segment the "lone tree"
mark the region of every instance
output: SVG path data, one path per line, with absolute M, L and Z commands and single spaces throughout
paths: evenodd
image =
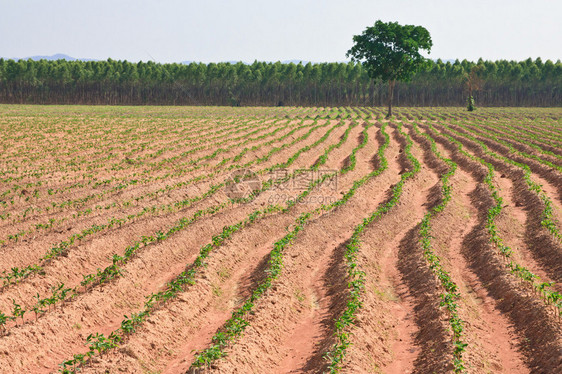
M 475 101 L 473 95 L 473 91 L 477 91 L 481 88 L 483 81 L 481 77 L 484 68 L 482 64 L 478 64 L 471 68 L 469 73 L 465 73 L 465 78 L 464 76 L 466 86 L 468 90 L 467 107 L 467 111 L 475 111 L 475 105 L 474 107 Z
M 379 20 L 371 27 L 367 27 L 362 34 L 353 36 L 354 46 L 345 54 L 355 62 L 361 62 L 366 69 L 370 78 L 388 82 L 388 119 L 392 114 L 392 103 L 394 88 L 397 81 L 409 81 L 415 73 L 426 64 L 426 59 L 418 53 L 420 49 L 430 52 L 432 45 L 431 35 L 423 26 L 401 25 L 396 22 L 390 22 L 386 23 Z

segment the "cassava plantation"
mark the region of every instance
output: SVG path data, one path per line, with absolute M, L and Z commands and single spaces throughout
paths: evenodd
M 562 108 L 480 108 L 472 113 L 461 107 L 395 107 L 393 116 L 385 119 L 386 107 L 328 107 L 33 106 L 0 105 L 0 372 L 5 373 L 413 373 L 562 373 Z

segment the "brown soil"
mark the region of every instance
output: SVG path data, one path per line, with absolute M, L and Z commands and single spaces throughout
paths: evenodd
M 546 166 L 536 160 L 510 153 L 509 149 L 505 146 L 483 137 L 479 137 L 479 140 L 483 141 L 490 149 L 506 157 L 508 157 L 518 162 L 527 164 L 533 173 L 539 175 L 546 181 L 551 184 L 553 188 L 555 188 L 557 192 L 557 196 L 550 197 L 562 201 L 562 175 L 554 169 Z M 458 131 L 466 133 L 466 130 L 456 128 Z
M 493 202 L 489 193 L 481 182 L 470 195 L 471 202 L 478 208 L 478 225 L 479 229 L 470 233 L 464 241 L 472 248 L 479 248 L 478 251 L 471 250 L 466 252 L 465 258 L 471 269 L 478 277 L 490 296 L 495 299 L 498 310 L 508 317 L 519 338 L 518 348 L 522 353 L 525 364 L 531 370 L 556 370 L 562 366 L 562 351 L 560 326 L 542 303 L 523 286 L 507 271 L 504 260 L 490 244 L 485 229 L 486 213 Z M 482 167 L 456 152 L 456 146 L 441 137 L 435 139 L 452 152 L 453 159 L 462 168 L 473 175 L 476 180 L 481 180 L 486 173 Z
M 308 199 L 284 213 L 271 214 L 236 232 L 231 238 L 210 253 L 205 266 L 197 272 L 194 285 L 185 287 L 178 297 L 162 305 L 116 348 L 101 357 L 97 355 L 80 372 L 187 373 L 197 352 L 212 345 L 211 339 L 263 279 L 273 244 L 287 234 L 300 214 L 337 199 L 356 181 L 381 165 L 375 153 L 384 140 L 379 126 L 386 122 L 390 140 L 387 170 L 360 187 L 347 204 L 311 220 L 284 253 L 284 268 L 272 287 L 256 302 L 243 335 L 227 347 L 226 356 L 202 372 L 239 373 L 326 373 L 326 353 L 334 345 L 335 320 L 346 306 L 348 291 L 345 249 L 355 226 L 389 198 L 392 187 L 412 166 L 404 155 L 405 138 L 397 133 L 396 122 L 415 140 L 412 152 L 423 164 L 420 173 L 406 182 L 399 204 L 364 230 L 357 262 L 366 275 L 366 288 L 355 324 L 351 328 L 342 373 L 412 373 L 451 372 L 453 347 L 447 311 L 439 305 L 442 287 L 429 268 L 419 244 L 418 225 L 425 213 L 441 201 L 439 176 L 447 169 L 430 151 L 429 142 L 413 130 L 412 121 L 435 138 L 439 151 L 460 165 L 451 180 L 453 190 L 451 202 L 431 220 L 432 246 L 459 289 L 458 312 L 465 325 L 462 340 L 469 344 L 462 356 L 469 373 L 562 373 L 562 325 L 549 306 L 509 272 L 504 259 L 489 242 L 486 213 L 494 202 L 483 180 L 485 169 L 456 150 L 456 145 L 427 129 L 429 123 L 462 142 L 466 151 L 494 164 L 494 181 L 504 202 L 503 213 L 497 219 L 499 234 L 514 251 L 513 259 L 562 290 L 562 245 L 539 224 L 544 204 L 526 188 L 521 170 L 484 154 L 477 144 L 440 126 L 451 121 L 451 127 L 463 134 L 468 132 L 454 123 L 513 124 L 515 129 L 498 130 L 498 135 L 520 150 L 560 165 L 560 160 L 505 136 L 517 131 L 548 132 L 548 140 L 534 143 L 559 155 L 550 139 L 557 139 L 562 112 L 554 109 L 511 110 L 484 107 L 472 114 L 458 108 L 396 108 L 397 120 L 387 121 L 381 108 L 339 108 L 345 118 L 329 108 L 121 108 L 0 107 L 0 130 L 6 138 L 0 141 L 0 180 L 0 214 L 24 215 L 25 209 L 80 199 L 135 179 L 141 181 L 103 196 L 47 212 L 30 212 L 22 219 L 0 217 L 0 241 L 22 230 L 36 230 L 16 242 L 0 243 L 0 271 L 35 263 L 51 246 L 92 225 L 105 223 L 110 217 L 125 217 L 146 207 L 170 204 L 205 193 L 210 186 L 227 178 L 232 160 L 220 163 L 255 145 L 263 147 L 245 153 L 236 164 L 248 163 L 308 132 L 315 116 L 318 124 L 329 124 L 313 132 L 309 138 L 283 149 L 252 169 L 256 171 L 284 162 L 300 148 L 312 144 L 340 122 L 325 142 L 302 153 L 288 169 L 305 169 L 317 164 L 327 147 L 339 142 L 351 121 L 357 122 L 345 143 L 331 152 L 321 170 L 337 170 L 351 165 L 350 153 L 362 140 L 366 123 L 372 123 L 366 147 L 358 151 L 356 169 L 338 176 L 337 184 L 317 186 Z M 274 202 L 281 204 L 302 192 L 290 182 L 262 194 L 249 204 L 232 204 L 211 216 L 204 216 L 166 240 L 143 247 L 122 267 L 123 275 L 105 285 L 93 287 L 37 317 L 30 311 L 0 330 L 0 371 L 8 373 L 51 373 L 74 354 L 87 352 L 86 337 L 94 333 L 109 334 L 119 327 L 124 315 L 141 311 L 147 295 L 166 288 L 168 282 L 192 264 L 200 249 L 225 228 L 245 218 L 250 212 Z M 65 254 L 46 265 L 44 273 L 0 289 L 0 312 L 12 315 L 12 298 L 29 310 L 38 294 L 48 296 L 53 285 L 78 286 L 85 275 L 111 264 L 111 255 L 120 254 L 139 237 L 168 229 L 182 218 L 228 199 L 223 189 L 185 209 L 152 213 L 118 227 L 97 233 L 71 246 Z M 496 153 L 526 164 L 552 201 L 559 230 L 562 226 L 562 174 L 534 159 L 515 155 L 477 129 L 474 135 Z M 152 192 L 216 171 L 217 176 L 182 187 Z M 49 229 L 33 228 L 51 218 L 62 220 Z M 289 124 L 275 135 L 238 144 Z M 300 129 L 284 140 L 265 144 L 291 131 L 296 125 Z M 90 215 L 76 217 L 72 215 L 92 207 Z M 49 188 L 64 188 L 63 192 L 48 196 Z M 94 188 L 92 184 L 108 179 L 109 183 Z M 199 146 L 203 147 L 187 155 L 182 153 Z M 17 185 L 19 190 L 1 194 Z M 211 157 L 218 148 L 226 149 Z
M 528 190 L 528 186 L 524 181 L 524 175 L 521 170 L 483 154 L 480 148 L 470 141 L 458 138 L 471 152 L 493 164 L 497 172 L 494 179 L 497 184 L 504 202 L 503 213 L 498 220 L 498 225 L 509 246 L 515 250 L 517 260 L 547 282 L 554 280 L 558 282 L 562 281 L 562 243 L 545 229 L 541 224 L 543 213 L 545 207 L 541 200 L 535 193 Z
M 421 355 L 421 349 L 416 340 L 419 330 L 416 319 L 416 309 L 417 302 L 399 268 L 399 263 L 405 261 L 400 252 L 400 242 L 417 224 L 426 210 L 425 204 L 428 190 L 437 179 L 425 168 L 413 182 L 406 184 L 400 204 L 378 222 L 372 224 L 363 234 L 360 261 L 361 266 L 367 273 L 367 282 L 363 308 L 358 316 L 358 327 L 353 333 L 352 340 L 353 344 L 349 349 L 349 357 L 345 372 L 377 372 L 400 373 L 413 371 L 415 360 Z
M 124 190 L 106 195 L 101 199 L 96 199 L 91 203 L 76 208 L 58 209 L 54 213 L 38 215 L 33 215 L 29 218 L 15 224 L 0 226 L 0 237 L 21 231 L 33 229 L 34 225 L 38 223 L 45 223 L 50 219 L 61 220 L 63 219 L 73 224 L 66 223 L 56 225 L 52 230 L 39 230 L 31 234 L 26 235 L 19 243 L 8 242 L 3 249 L 5 253 L 17 252 L 17 247 L 33 245 L 35 241 L 54 243 L 60 242 L 70 235 L 90 226 L 92 222 L 103 223 L 116 214 L 123 217 L 141 210 L 135 200 L 143 197 L 148 199 L 144 204 L 159 205 L 184 199 L 189 191 L 195 188 L 191 186 L 160 193 L 154 198 L 149 195 L 155 191 L 176 183 L 183 182 L 208 173 L 210 169 L 204 168 L 189 173 L 182 177 L 165 178 L 161 181 L 152 183 L 148 186 L 142 184 L 129 186 Z M 89 208 L 93 208 L 98 205 L 103 207 L 108 205 L 110 209 L 95 210 L 83 218 L 73 219 L 71 215 Z M 67 199 L 72 200 L 80 197 L 79 191 L 73 191 L 72 193 L 61 197 L 57 195 L 53 197 L 61 201 Z M 216 177 L 204 183 L 193 183 L 200 188 L 216 182 Z M 303 134 L 307 129 L 303 129 L 296 132 L 289 140 Z M 129 207 L 122 207 L 122 201 L 131 201 L 134 203 Z M 249 145 L 257 145 L 265 143 L 270 139 L 266 139 L 259 142 L 250 143 Z M 291 130 L 289 129 L 276 134 L 277 137 Z M 262 148 L 270 149 L 278 144 L 274 142 L 271 146 Z M 226 157 L 229 155 L 224 153 L 218 156 Z M 220 173 L 217 178 L 225 178 Z M 16 265 L 18 261 L 12 261 L 11 264 Z M 99 193 L 100 189 L 93 191 Z M 116 208 L 111 207 L 114 203 Z M 213 150 L 207 153 L 211 154 Z
M 102 288 L 96 288 L 81 296 L 64 307 L 48 313 L 36 322 L 31 321 L 22 327 L 13 328 L 10 335 L 0 340 L 0 347 L 8 347 L 12 340 L 21 342 L 26 340 L 25 336 L 31 337 L 29 331 L 44 331 L 46 326 L 56 326 L 60 330 L 64 329 L 67 333 L 40 337 L 39 341 L 46 351 L 56 347 L 65 346 L 55 354 L 50 354 L 48 360 L 36 349 L 22 351 L 22 358 L 17 360 L 18 370 L 31 367 L 38 362 L 53 368 L 75 351 L 84 351 L 84 338 L 91 332 L 102 332 L 107 333 L 118 326 L 123 315 L 137 311 L 144 301 L 144 296 L 163 287 L 172 276 L 182 271 L 185 264 L 192 262 L 199 248 L 210 240 L 212 236 L 220 232 L 223 226 L 235 223 L 259 206 L 263 206 L 268 200 L 268 194 L 262 194 L 255 203 L 235 206 L 231 209 L 197 222 L 187 230 L 180 232 L 173 238 L 159 244 L 144 248 L 136 258 L 125 266 L 125 276 Z M 80 281 L 85 271 L 75 271 L 71 273 L 54 272 L 59 276 L 73 277 L 75 284 Z M 68 256 L 57 262 L 61 265 L 83 263 L 74 259 L 73 255 L 77 256 L 84 252 L 78 253 L 71 252 Z M 108 259 L 99 253 L 105 248 L 115 248 L 113 242 L 111 246 L 102 246 L 86 253 L 98 256 L 99 261 Z M 304 156 L 316 159 L 323 149 L 316 147 Z M 327 143 L 336 141 L 345 129 L 341 129 L 332 133 Z M 277 228 L 283 232 L 286 225 L 281 224 Z M 124 242 L 120 247 L 125 248 L 126 238 L 121 238 Z M 32 348 L 35 344 L 27 344 L 26 347 Z M 306 140 L 312 144 L 315 138 Z M 16 287 L 13 292 L 18 292 L 20 288 Z M 196 237 L 192 232 L 199 232 Z M 30 290 L 29 299 L 33 296 Z M 267 238 L 275 238 L 273 234 Z M 72 327 L 80 324 L 80 328 Z M 143 234 L 147 232 L 144 226 Z M 64 283 L 70 285 L 73 281 Z M 177 264 L 170 268 L 170 264 Z M 64 343 L 59 339 L 64 338 Z
M 286 249 L 284 268 L 283 274 L 275 286 L 275 291 L 259 301 L 250 325 L 238 343 L 232 347 L 227 358 L 218 364 L 218 372 L 320 372 L 323 366 L 322 353 L 330 341 L 334 312 L 341 306 L 341 288 L 346 286 L 341 277 L 346 272 L 342 267 L 342 259 L 345 242 L 351 235 L 354 226 L 383 200 L 386 196 L 373 193 L 379 191 L 390 185 L 397 175 L 397 166 L 394 162 L 388 171 L 364 185 L 348 203 L 331 213 L 309 224 L 293 245 Z M 367 161 L 372 157 L 374 148 L 358 156 L 358 165 L 368 165 Z M 390 159 L 394 158 L 398 150 L 397 144 L 393 142 L 387 152 Z M 275 328 L 267 328 L 275 320 Z M 370 139 L 375 135 L 370 132 Z
M 255 282 L 255 277 L 245 278 L 240 276 L 250 273 L 261 276 L 260 268 L 265 261 L 268 252 L 271 248 L 272 242 L 268 245 L 258 245 L 260 252 L 248 256 L 247 250 L 226 248 L 223 255 L 221 251 L 220 257 L 213 257 L 212 261 L 219 261 L 219 263 L 210 263 L 208 269 L 220 269 L 232 261 L 233 252 L 240 258 L 241 263 L 237 264 L 235 274 L 229 278 L 231 282 L 226 283 L 216 280 L 213 284 L 220 285 L 221 305 L 203 303 L 204 311 L 197 307 L 198 312 L 217 317 L 216 310 L 221 308 L 225 311 L 221 318 L 204 318 L 213 320 L 214 329 L 189 331 L 183 331 L 179 334 L 184 338 L 179 342 L 191 342 L 187 344 L 177 345 L 176 338 L 171 336 L 167 338 L 166 347 L 178 347 L 173 349 L 178 351 L 178 358 L 163 362 L 157 356 L 159 351 L 147 346 L 141 355 L 145 357 L 151 357 L 154 362 L 151 366 L 155 369 L 164 363 L 170 372 L 179 372 L 188 368 L 193 356 L 192 348 L 202 349 L 208 344 L 211 335 L 218 329 L 228 316 L 232 308 L 236 307 Z M 269 224 L 265 222 L 263 226 L 276 230 L 276 234 L 268 233 L 268 237 L 278 240 L 284 235 L 287 226 L 291 224 L 297 214 L 301 211 L 310 209 L 312 206 L 295 206 L 296 210 L 289 216 L 283 216 L 282 222 L 277 218 Z M 149 338 L 138 335 L 142 341 L 154 341 L 155 333 L 161 339 L 168 335 L 163 329 L 167 325 L 159 325 L 145 332 L 153 338 Z M 346 178 L 338 180 L 338 191 L 342 191 L 352 178 L 357 178 L 357 173 Z M 352 136 L 342 148 L 348 149 L 342 155 L 347 154 L 357 145 L 356 140 Z M 206 300 L 209 296 L 192 295 L 193 289 L 188 292 L 189 299 L 200 300 Z M 135 335 L 128 346 L 135 350 L 139 344 Z M 372 154 L 374 146 L 370 145 L 360 154 Z M 251 235 L 257 243 L 264 243 L 253 235 Z M 329 164 L 336 162 L 336 158 L 330 158 Z M 255 248 L 256 244 L 250 244 L 246 248 Z M 213 289 L 206 291 L 213 295 Z M 192 311 L 187 315 L 194 315 Z M 161 312 L 168 314 L 167 310 Z M 202 332 L 206 335 L 198 335 Z M 218 278 L 213 275 L 213 279 Z
M 458 168 L 451 181 L 453 188 L 453 197 L 444 211 L 434 218 L 432 228 L 434 249 L 445 267 L 459 288 L 462 304 L 460 311 L 461 318 L 465 323 L 465 341 L 469 344 L 464 356 L 470 372 L 486 373 L 490 372 L 519 373 L 528 372 L 524 364 L 521 353 L 517 351 L 518 338 L 508 319 L 497 310 L 495 301 L 486 291 L 476 275 L 468 266 L 466 258 L 470 252 L 474 250 L 468 239 L 470 233 L 480 230 L 477 223 L 478 208 L 472 204 L 470 197 L 477 185 L 477 181 L 462 168 Z M 439 151 L 448 158 L 451 154 L 438 144 Z
M 189 208 L 170 214 L 165 214 L 161 217 L 147 216 L 124 225 L 117 229 L 105 230 L 96 235 L 92 235 L 80 243 L 81 248 L 79 251 L 71 250 L 66 257 L 53 262 L 47 269 L 47 276 L 39 279 L 35 278 L 17 286 L 18 290 L 4 292 L 0 299 L 11 303 L 11 298 L 17 295 L 18 300 L 25 302 L 35 296 L 37 292 L 44 293 L 57 282 L 62 282 L 69 286 L 73 280 L 82 279 L 81 274 L 87 274 L 99 267 L 104 267 L 108 265 L 109 255 L 113 253 L 120 253 L 116 249 L 124 250 L 128 244 L 144 235 L 165 229 L 183 217 L 189 217 L 196 211 L 216 204 L 219 198 L 224 198 L 223 194 L 219 192 L 214 196 L 194 204 Z M 32 264 L 37 262 L 40 256 L 44 255 L 48 249 L 43 240 L 25 245 L 25 254 L 12 248 L 4 256 L 7 266 L 19 266 Z M 267 163 L 272 165 L 286 158 L 304 145 L 312 143 L 326 131 L 314 134 L 304 143 L 298 143 L 275 155 Z M 191 197 L 198 196 L 205 192 L 213 181 L 206 183 L 202 183 L 184 188 L 183 193 Z M 98 224 L 107 223 L 107 216 L 100 219 L 90 220 L 85 227 L 89 227 L 94 223 Z M 69 236 L 70 230 L 65 230 L 63 234 L 58 235 L 58 239 L 63 240 Z M 28 291 L 19 291 L 27 286 Z M 322 150 L 312 150 L 317 153 Z M 336 134 L 344 130 L 337 130 Z M 14 296 L 13 292 L 18 292 Z

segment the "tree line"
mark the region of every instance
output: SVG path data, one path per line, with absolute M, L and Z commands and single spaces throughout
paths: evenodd
M 0 103 L 146 105 L 225 105 L 264 106 L 287 105 L 310 106 L 385 106 L 388 91 L 385 83 L 372 81 L 361 63 L 329 63 L 307 64 L 256 62 L 251 64 L 239 63 L 217 63 L 163 64 L 151 62 L 106 61 L 28 60 L 0 60 Z M 397 83 L 394 92 L 394 103 L 400 106 L 465 106 L 469 85 L 478 106 L 562 106 L 562 62 L 529 58 L 521 62 L 504 60 L 494 61 L 430 61 L 407 83 Z M 470 84 L 477 76 L 479 85 Z

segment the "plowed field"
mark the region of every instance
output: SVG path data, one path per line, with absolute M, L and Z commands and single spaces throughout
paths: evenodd
M 269 108 L 18 106 L 2 105 L 0 115 L 0 373 L 208 373 L 562 373 L 562 109 L 480 109 L 470 114 L 461 108 L 398 108 L 392 120 L 385 120 L 383 108 Z

